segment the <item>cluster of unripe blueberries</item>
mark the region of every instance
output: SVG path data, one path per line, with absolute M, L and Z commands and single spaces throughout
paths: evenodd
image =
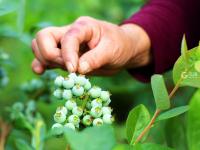
M 60 135 L 64 132 L 62 131 L 66 128 L 69 128 L 73 130 L 77 130 L 90 126 L 99 126 L 105 124 L 111 124 L 114 120 L 114 119 L 111 113 L 112 113 L 112 109 L 109 105 L 111 101 L 110 97 L 110 93 L 107 91 L 103 91 L 100 87 L 94 86 L 92 86 L 89 80 L 83 75 L 78 75 L 74 73 L 70 73 L 67 77 L 57 76 L 54 82 L 56 87 L 56 88 L 53 94 L 56 97 L 61 100 L 65 100 L 65 104 L 66 105 L 57 107 L 57 109 L 54 115 L 54 120 L 56 123 L 52 125 L 52 130 L 55 135 Z
M 36 116 L 40 115 L 36 112 L 36 104 L 34 100 L 30 100 L 29 102 L 24 105 L 24 103 L 20 102 L 16 102 L 12 105 L 13 106 L 8 108 L 8 109 L 10 113 L 10 118 L 12 121 L 16 121 L 16 120 L 24 118 L 22 119 L 24 119 L 32 125 L 34 124 L 36 117 Z

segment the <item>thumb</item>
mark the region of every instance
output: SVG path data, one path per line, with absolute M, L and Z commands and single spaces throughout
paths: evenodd
M 106 47 L 102 45 L 104 44 L 99 44 L 98 46 L 93 49 L 88 51 L 81 56 L 79 60 L 79 64 L 78 71 L 79 73 L 84 74 L 88 73 L 101 67 L 109 62 L 110 54 L 105 48 Z
M 45 71 L 45 67 L 39 60 L 35 58 L 32 62 L 32 69 L 35 73 L 40 74 L 41 74 Z

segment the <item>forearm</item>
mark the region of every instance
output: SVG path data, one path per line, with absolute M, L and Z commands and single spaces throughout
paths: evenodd
M 136 24 L 145 30 L 150 39 L 151 46 L 152 62 L 150 65 L 152 67 L 151 74 L 147 74 L 146 73 L 148 72 L 143 69 L 130 71 L 133 75 L 138 74 L 136 75 L 143 76 L 143 81 L 149 80 L 152 73 L 162 73 L 170 68 L 174 63 L 177 58 L 180 54 L 180 45 L 183 34 L 187 31 L 187 23 L 185 19 L 185 11 L 184 7 L 186 4 L 181 0 L 151 0 L 147 5 L 143 7 L 140 11 L 124 22 L 126 24 Z
M 144 29 L 143 29 L 139 26 L 135 24 L 124 24 L 126 25 L 121 25 L 120 28 L 125 31 L 130 40 L 129 40 L 130 42 L 129 43 L 130 51 L 134 51 L 134 54 L 128 63 L 127 62 L 126 68 L 133 68 L 142 67 L 147 65 L 151 62 L 150 41 L 148 34 L 146 33 Z

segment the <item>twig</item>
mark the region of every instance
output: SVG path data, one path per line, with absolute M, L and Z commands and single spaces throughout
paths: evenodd
M 133 144 L 135 144 L 139 142 L 144 136 L 151 128 L 155 122 L 157 117 L 158 117 L 161 112 L 161 110 L 157 109 L 156 110 L 152 118 L 149 123 L 140 134 L 137 138 Z M 180 85 L 181 81 L 182 83 L 183 78 L 180 78 L 178 82 L 177 82 L 175 86 L 172 90 L 169 95 L 169 99 L 171 99 L 174 95 L 178 89 Z
M 138 137 L 134 143 L 135 144 L 139 142 L 150 129 L 154 123 L 156 119 L 160 113 L 161 111 L 160 110 L 156 110 L 151 120 L 144 130 L 142 132 Z
M 173 89 L 170 93 L 169 95 L 169 99 L 171 99 L 174 95 L 178 89 L 183 79 L 184 78 L 180 78 L 179 80 Z
M 3 121 L 0 117 L 0 126 L 1 130 L 0 137 L 0 150 L 4 150 L 4 146 L 6 141 L 6 139 L 10 131 L 11 127 L 10 125 L 4 122 Z
M 71 145 L 67 144 L 66 150 L 70 150 L 70 146 Z

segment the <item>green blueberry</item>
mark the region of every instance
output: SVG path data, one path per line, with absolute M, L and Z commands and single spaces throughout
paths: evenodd
M 84 89 L 88 91 L 90 89 L 91 89 L 92 86 L 89 80 L 90 79 L 86 79 L 86 82 L 84 86 Z
M 92 117 L 89 115 L 85 115 L 87 116 L 84 116 L 82 121 L 85 126 L 90 126 L 92 123 Z
M 83 113 L 83 109 L 81 107 L 77 107 L 77 106 L 73 108 L 72 111 L 73 114 L 79 116 L 80 117 Z
M 69 89 L 73 87 L 75 83 L 73 79 L 71 78 L 65 78 L 63 82 L 63 87 L 67 89 Z
M 54 115 L 54 121 L 58 123 L 62 123 L 66 120 L 66 116 L 63 112 L 59 111 L 61 112 L 56 112 Z
M 102 100 L 100 98 L 96 98 L 98 99 L 94 99 L 91 103 L 92 108 L 93 107 L 98 107 L 96 106 L 101 107 L 102 107 Z
M 101 93 L 101 88 L 97 87 L 92 87 L 89 91 L 89 93 L 92 98 L 96 98 L 100 97 Z
M 114 119 L 111 114 L 106 114 L 104 115 L 103 116 L 103 122 L 106 124 L 113 124 L 111 123 L 115 120 Z
M 103 99 L 101 100 L 105 102 L 110 99 L 110 93 L 107 91 L 101 91 L 101 93 L 100 98 Z
M 82 86 L 84 86 L 87 80 L 86 79 L 84 75 L 81 75 L 77 76 L 77 77 L 75 81 L 76 84 Z
M 55 123 L 55 125 L 54 123 L 52 127 L 51 130 L 52 128 L 52 133 L 55 135 L 59 135 L 63 134 L 63 125 L 59 123 Z
M 72 88 L 72 91 L 73 95 L 78 96 L 82 96 L 84 93 L 84 88 L 82 86 L 76 85 Z
M 87 102 L 86 104 L 86 108 L 90 110 L 92 108 L 91 103 L 92 102 Z
M 28 110 L 33 112 L 34 111 L 36 110 L 36 102 L 34 100 L 30 100 L 27 104 L 27 108 Z
M 61 112 L 65 114 L 63 115 L 67 115 L 68 111 L 66 107 L 62 106 L 59 106 L 58 108 L 57 106 L 56 113 L 59 112 Z
M 24 104 L 20 102 L 15 102 L 12 107 L 13 109 L 19 112 L 23 111 L 24 109 Z
M 68 118 L 68 122 L 74 124 L 75 126 L 79 124 L 80 122 L 80 120 L 78 116 L 76 115 L 70 115 Z
M 33 89 L 38 89 L 43 87 L 44 85 L 42 81 L 38 79 L 34 79 L 30 81 L 30 85 L 28 86 L 32 86 Z
M 107 114 L 111 114 L 112 110 L 111 107 L 104 106 L 106 107 L 102 107 L 102 111 L 103 115 Z
M 53 94 L 56 98 L 61 99 L 63 94 L 63 91 L 60 89 L 56 89 L 53 93 Z
M 58 76 L 58 78 L 57 76 L 54 82 L 54 84 L 58 87 L 62 87 L 64 79 L 62 76 Z
M 101 118 L 97 118 L 93 120 L 93 126 L 99 126 L 103 125 L 103 120 Z
M 75 130 L 75 127 L 73 123 L 66 123 L 64 126 L 64 128 L 66 128 L 70 129 Z
M 65 107 L 69 110 L 73 110 L 72 109 L 77 106 L 76 102 L 73 100 L 69 100 L 65 103 Z
M 90 112 L 90 115 L 94 117 L 95 118 L 97 118 L 101 116 L 102 115 L 102 111 L 101 107 L 100 107 L 96 106 L 98 107 L 93 107 Z
M 70 78 L 74 80 L 75 81 L 77 77 L 76 73 L 71 73 L 67 76 Z
M 109 99 L 105 102 L 103 102 L 103 106 L 109 106 L 110 102 L 111 104 L 111 99 Z
M 72 94 L 71 90 L 64 90 L 62 94 L 62 97 L 67 100 L 71 99 L 72 98 Z

